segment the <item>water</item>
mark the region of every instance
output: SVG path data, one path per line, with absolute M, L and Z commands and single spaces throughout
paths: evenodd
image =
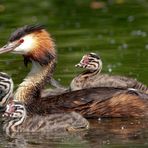
M 6 43 L 10 33 L 18 27 L 28 24 L 43 23 L 47 28 L 47 29 L 52 35 L 56 42 L 58 53 L 58 62 L 54 78 L 60 81 L 63 85 L 68 86 L 73 77 L 80 72 L 80 69 L 76 69 L 74 65 L 79 62 L 83 54 L 90 52 L 96 52 L 100 54 L 103 61 L 103 72 L 133 77 L 148 85 L 147 73 L 148 73 L 148 26 L 148 0 L 108 0 L 100 2 L 96 2 L 89 0 L 75 0 L 71 1 L 61 0 L 41 0 L 43 1 L 35 0 L 31 0 L 29 1 L 23 0 L 16 2 L 9 0 L 0 0 L 0 46 L 2 46 Z M 12 147 L 15 145 L 23 147 L 148 147 L 148 136 L 147 119 L 101 119 L 101 121 L 91 121 L 92 125 L 90 130 L 82 134 L 67 136 L 55 136 L 34 134 L 19 135 L 14 138 L 9 138 L 1 132 L 0 137 L 1 140 L 0 147 Z M 0 55 L 0 71 L 5 71 L 11 75 L 15 83 L 15 89 L 22 80 L 30 68 L 24 68 L 21 56 L 9 54 L 4 55 Z
M 4 147 L 4 146 L 9 148 L 13 147 L 30 148 L 38 147 L 39 148 L 49 147 L 54 148 L 74 148 L 72 147 L 81 148 L 91 148 L 89 147 L 98 148 L 106 147 L 108 148 L 117 147 L 122 148 L 126 147 L 139 148 L 139 147 L 146 148 L 148 145 L 148 123 L 147 125 L 148 120 L 146 119 L 101 119 L 99 120 L 90 120 L 91 126 L 90 130 L 81 132 L 79 133 L 72 133 L 68 135 L 64 135 L 61 133 L 57 133 L 57 135 L 51 135 L 51 133 L 27 133 L 15 135 L 11 135 L 11 137 L 5 135 L 5 134 L 1 133 L 0 136 L 1 141 L 0 146 L 0 147 Z

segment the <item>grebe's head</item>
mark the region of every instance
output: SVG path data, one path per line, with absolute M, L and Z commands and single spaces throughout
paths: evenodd
M 5 112 L 3 115 L 3 117 L 5 117 L 18 118 L 16 119 L 24 117 L 25 114 L 26 116 L 26 111 L 25 107 L 22 103 L 18 102 L 12 102 L 8 104 L 7 104 Z
M 43 26 L 39 25 L 26 25 L 26 26 L 19 28 L 11 34 L 11 35 L 7 44 L 0 49 L 0 53 L 11 52 L 17 54 L 21 54 L 26 58 L 24 59 L 28 61 L 33 60 L 38 62 L 42 65 L 45 65 L 56 56 L 55 47 L 54 43 L 48 32 L 45 30 Z
M 77 65 L 74 66 L 82 68 L 92 71 L 90 72 L 99 71 L 100 72 L 102 68 L 102 63 L 101 59 L 99 55 L 95 53 L 91 53 L 84 55 L 81 60 Z

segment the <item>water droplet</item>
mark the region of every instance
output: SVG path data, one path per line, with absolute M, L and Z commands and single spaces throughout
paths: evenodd
M 134 16 L 128 16 L 128 22 L 132 22 L 136 19 L 135 18 Z
M 108 72 L 112 73 L 110 72 L 112 72 L 112 68 L 108 68 Z
M 124 43 L 123 42 L 122 47 L 123 49 L 127 49 L 128 48 L 128 44 Z
M 140 36 L 142 32 L 143 31 L 139 30 L 136 32 L 138 36 Z
M 101 121 L 101 118 L 98 118 L 98 121 Z
M 58 81 L 61 81 L 61 78 L 58 78 Z
M 123 64 L 119 62 L 115 65 L 120 66 Z
M 144 31 L 139 30 L 135 30 L 131 32 L 131 35 L 136 36 L 146 37 L 147 35 L 148 34 Z
M 115 44 L 117 42 L 113 39 L 111 39 L 110 42 L 110 44 Z
M 148 44 L 146 44 L 145 47 L 146 50 L 148 50 Z
M 147 35 L 147 33 L 146 32 L 142 32 L 142 37 L 146 37 Z

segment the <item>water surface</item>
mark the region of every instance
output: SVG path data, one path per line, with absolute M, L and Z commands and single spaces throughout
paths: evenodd
M 148 85 L 148 81 L 147 77 L 148 71 L 148 6 L 148 0 L 109 0 L 96 2 L 92 0 L 49 0 L 51 1 L 45 0 L 40 1 L 38 0 L 32 0 L 28 1 L 24 0 L 19 1 L 5 0 L 0 0 L 0 46 L 2 46 L 6 43 L 10 33 L 19 27 L 28 24 L 33 24 L 40 23 L 44 24 L 53 37 L 56 43 L 56 48 L 58 52 L 58 63 L 54 77 L 61 82 L 62 85 L 68 86 L 72 78 L 82 70 L 74 68 L 74 65 L 79 62 L 83 54 L 90 52 L 95 52 L 99 53 L 103 61 L 103 72 L 106 73 L 122 75 L 135 78 Z M 38 134 L 33 134 L 19 135 L 14 138 L 7 136 L 1 132 L 0 135 L 1 142 L 0 143 L 0 147 L 40 147 L 110 147 L 148 147 L 148 136 L 147 119 L 104 119 L 97 121 L 91 121 L 91 129 L 83 134 L 76 134 L 69 136 L 52 136 L 48 134 L 42 136 Z M 22 80 L 30 69 L 24 67 L 21 55 L 6 54 L 4 55 L 0 55 L 0 70 L 9 73 L 12 77 L 15 83 L 15 89 Z

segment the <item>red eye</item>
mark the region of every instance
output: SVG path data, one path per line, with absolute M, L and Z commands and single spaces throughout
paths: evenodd
M 24 42 L 24 39 L 20 39 L 19 42 L 22 43 Z

